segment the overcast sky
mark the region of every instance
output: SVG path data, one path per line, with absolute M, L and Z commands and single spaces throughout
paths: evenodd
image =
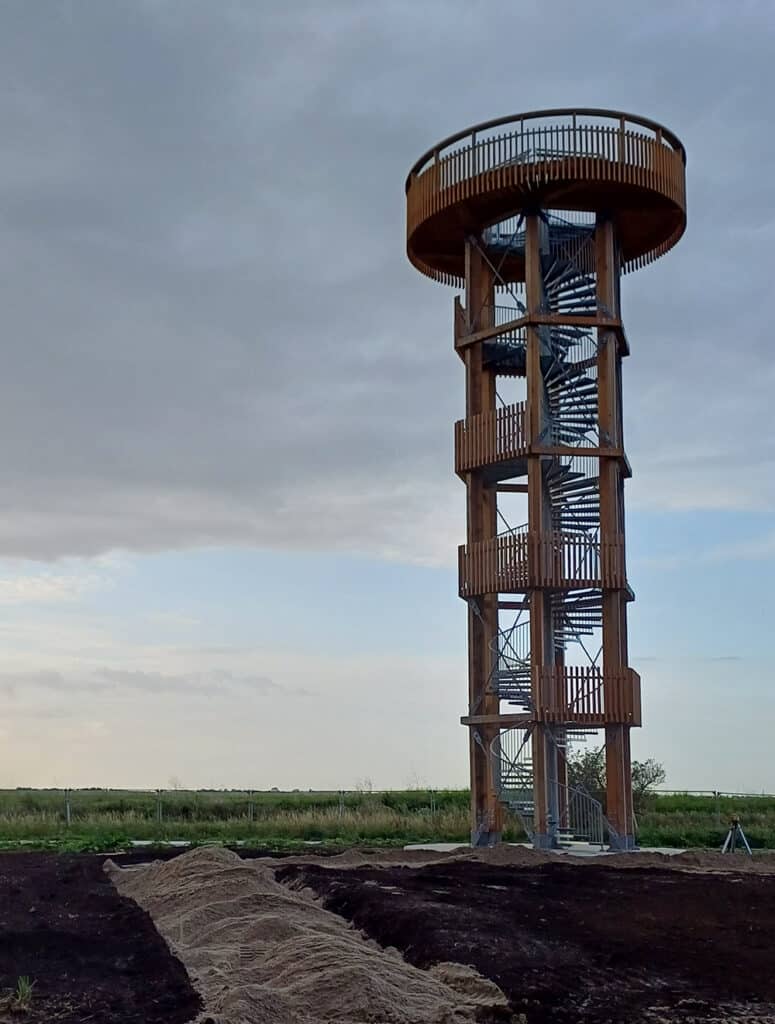
M 643 675 L 645 726 L 635 738 L 636 754 L 662 759 L 673 787 L 775 790 L 771 575 L 775 564 L 775 441 L 771 415 L 775 362 L 769 307 L 775 234 L 773 118 L 775 10 L 771 2 L 405 2 L 0 0 L 0 285 L 3 365 L 0 374 L 0 729 L 0 785 L 194 785 L 349 787 L 368 776 L 377 786 L 465 784 L 466 779 L 464 607 L 456 595 L 454 557 L 463 533 L 464 491 L 452 472 L 452 422 L 463 413 L 462 370 L 451 343 L 452 292 L 419 276 L 405 260 L 403 181 L 410 165 L 435 141 L 480 119 L 551 106 L 608 106 L 655 118 L 675 130 L 688 149 L 688 230 L 676 251 L 624 282 L 623 305 L 632 354 L 625 367 L 626 441 L 635 476 L 628 484 L 633 665 Z

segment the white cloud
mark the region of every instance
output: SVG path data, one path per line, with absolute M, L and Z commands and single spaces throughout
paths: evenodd
M 5 605 L 34 604 L 46 604 L 76 601 L 86 593 L 99 587 L 101 583 L 98 577 L 60 575 L 48 573 L 40 575 L 0 576 L 0 604 Z

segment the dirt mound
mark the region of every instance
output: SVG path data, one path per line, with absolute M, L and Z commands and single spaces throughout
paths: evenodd
M 708 873 L 703 855 L 692 855 L 685 868 L 632 870 L 636 856 L 584 860 L 556 855 L 530 867 L 491 863 L 479 856 L 411 869 L 380 866 L 335 871 L 322 863 L 298 867 L 286 862 L 275 875 L 286 884 L 313 888 L 327 909 L 342 915 L 382 945 L 398 947 L 412 964 L 436 973 L 459 991 L 468 991 L 463 975 L 458 986 L 449 962 L 458 961 L 493 979 L 530 1024 L 611 1024 L 612 1020 L 653 1024 L 775 1021 L 775 979 L 771 967 L 775 936 L 775 880 L 772 875 L 727 870 Z M 627 871 L 610 866 L 618 859 L 627 864 Z
M 506 999 L 498 987 L 463 965 L 439 965 L 432 973 L 410 966 L 395 949 L 383 949 L 354 931 L 342 918 L 323 909 L 300 892 L 287 889 L 276 881 L 270 865 L 260 861 L 246 862 L 227 850 L 202 848 L 186 853 L 171 861 L 122 870 L 109 861 L 105 867 L 121 893 L 132 898 L 148 912 L 173 951 L 180 957 L 204 1000 L 206 1010 L 198 1020 L 229 1024 L 310 1024 L 329 1021 L 338 1024 L 461 1024 L 486 1019 L 509 1019 Z M 483 1007 L 493 1012 L 489 1018 L 481 1015 Z

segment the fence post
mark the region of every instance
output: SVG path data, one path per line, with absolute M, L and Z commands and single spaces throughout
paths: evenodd
M 720 795 L 720 791 L 714 791 L 714 795 L 716 806 L 716 819 L 717 827 L 721 827 Z
M 162 799 L 162 795 L 163 791 L 161 789 L 157 789 L 157 821 L 160 825 L 163 820 Z
M 70 828 L 71 824 L 71 811 L 70 790 L 66 788 L 65 793 L 65 811 L 66 827 Z
M 248 791 L 248 820 L 252 823 L 254 819 L 253 791 Z
M 339 794 L 339 818 L 343 817 L 344 811 L 344 791 L 340 789 Z

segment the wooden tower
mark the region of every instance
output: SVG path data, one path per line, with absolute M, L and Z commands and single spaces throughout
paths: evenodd
M 623 444 L 621 362 L 629 350 L 620 312 L 620 275 L 652 262 L 676 244 L 685 229 L 685 151 L 678 138 L 659 124 L 627 114 L 597 109 L 564 109 L 527 113 L 474 126 L 441 142 L 420 158 L 407 178 L 407 249 L 410 262 L 425 275 L 465 291 L 454 303 L 454 346 L 465 367 L 466 416 L 455 425 L 455 467 L 467 491 L 467 538 L 459 553 L 459 594 L 468 604 L 469 708 L 462 721 L 470 735 L 472 843 L 486 846 L 499 841 L 505 806 L 517 813 L 536 847 L 576 838 L 627 849 L 635 845 L 630 766 L 630 729 L 641 724 L 640 678 L 627 661 L 627 605 L 634 597 L 626 578 L 623 482 L 631 473 Z M 604 729 L 607 792 L 604 806 L 589 792 L 567 784 L 568 745 L 585 740 Z

